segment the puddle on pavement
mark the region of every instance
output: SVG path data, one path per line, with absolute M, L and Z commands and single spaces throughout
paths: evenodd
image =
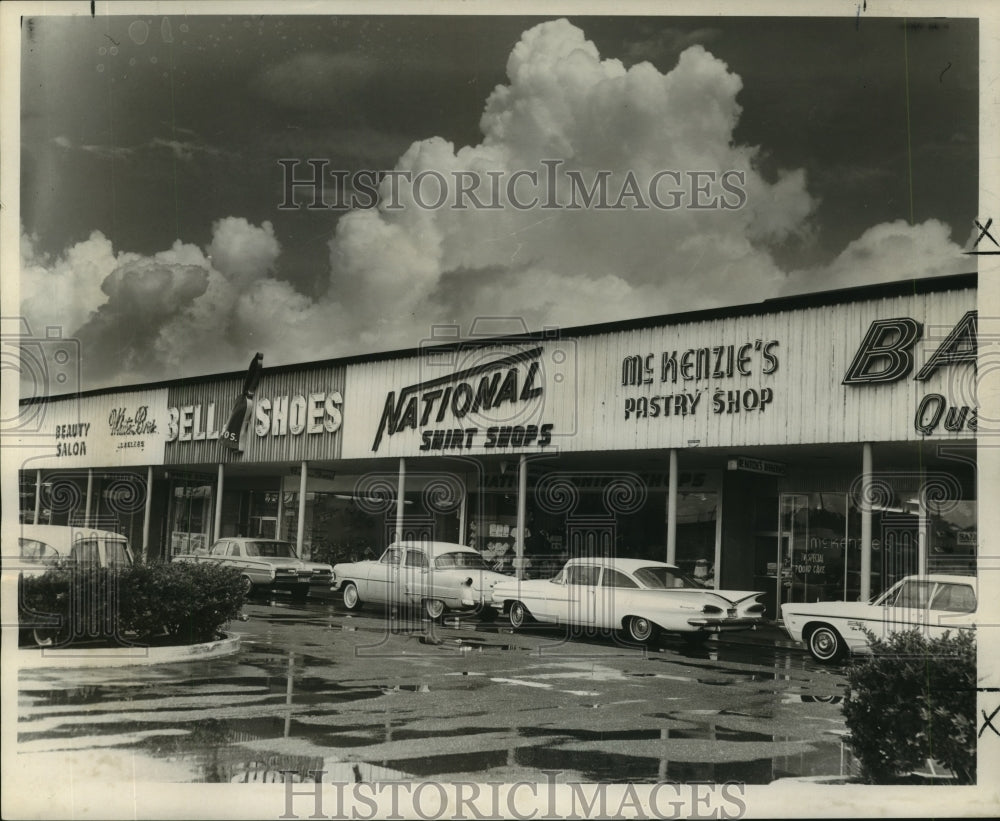
M 802 744 L 802 751 L 790 756 L 760 757 L 761 745 L 795 739 L 719 726 L 708 710 L 649 714 L 653 718 L 676 720 L 688 726 L 681 728 L 654 728 L 634 730 L 599 730 L 537 726 L 514 728 L 518 741 L 509 748 L 404 758 L 388 755 L 370 763 L 417 778 L 458 773 L 479 773 L 485 779 L 491 769 L 514 766 L 578 774 L 587 781 L 627 779 L 639 783 L 662 781 L 740 781 L 750 784 L 765 784 L 779 778 L 821 775 L 850 775 L 853 760 L 840 739 Z M 61 739 L 87 735 L 122 735 L 145 733 L 118 746 L 157 759 L 184 760 L 207 782 L 239 780 L 239 773 L 257 766 L 257 759 L 281 757 L 267 751 L 267 742 L 291 739 L 306 742 L 319 763 L 327 749 L 332 757 L 343 760 L 343 751 L 394 742 L 428 739 L 428 749 L 434 749 L 433 740 L 495 733 L 495 728 L 464 727 L 447 730 L 407 730 L 404 718 L 387 714 L 383 721 L 374 715 L 372 723 L 331 723 L 341 713 L 335 708 L 243 718 L 193 720 L 186 722 L 109 722 L 96 724 L 62 725 L 52 732 L 19 733 L 19 742 L 51 739 L 51 747 L 58 750 Z M 669 741 L 702 740 L 747 745 L 747 760 L 720 762 L 671 761 L 669 757 Z M 664 740 L 663 757 L 632 755 L 593 749 L 577 749 L 581 744 L 599 747 L 602 742 L 647 742 Z M 345 698 L 382 696 L 383 688 L 359 688 L 338 693 Z M 324 689 L 312 691 L 326 702 L 337 696 L 337 688 L 324 681 Z M 293 708 L 303 704 L 296 691 Z M 310 686 L 321 680 L 310 677 L 304 680 Z M 292 769 L 299 756 L 282 766 Z M 319 768 L 310 757 L 308 766 Z M 265 708 L 281 710 L 276 704 Z
M 149 680 L 71 687 L 47 686 L 34 682 L 20 694 L 33 705 L 35 717 L 51 719 L 64 710 L 105 703 L 135 702 L 137 709 L 163 712 L 163 721 L 121 721 L 121 708 L 105 716 L 89 712 L 88 721 L 39 724 L 51 729 L 32 731 L 32 720 L 20 722 L 18 739 L 59 749 L 61 741 L 89 736 L 123 737 L 115 746 L 155 760 L 183 761 L 203 781 L 259 780 L 260 761 L 279 761 L 271 770 L 322 768 L 324 752 L 342 762 L 343 752 L 394 742 L 428 740 L 427 749 L 434 749 L 434 740 L 496 733 L 496 729 L 469 727 L 446 730 L 408 730 L 398 707 L 365 723 L 354 715 L 337 724 L 346 703 L 387 697 L 403 693 L 428 693 L 431 689 L 424 683 L 348 685 L 310 671 L 329 669 L 333 662 L 310 655 L 249 648 L 236 667 L 189 668 L 209 675 L 185 677 L 151 675 Z M 723 715 L 756 718 L 736 711 L 693 710 L 646 715 L 681 723 L 683 727 L 610 730 L 534 726 L 510 729 L 517 739 L 509 748 L 405 758 L 387 756 L 366 764 L 363 752 L 354 767 L 379 768 L 416 778 L 457 773 L 477 773 L 486 778 L 491 769 L 515 766 L 543 770 L 558 770 L 594 781 L 737 781 L 763 785 L 779 778 L 852 774 L 853 759 L 841 739 L 809 742 L 793 755 L 761 757 L 762 745 L 797 740 L 763 733 L 717 726 Z M 733 747 L 746 744 L 746 760 L 721 762 L 670 761 L 670 740 L 725 742 L 729 758 Z M 672 678 L 721 686 L 764 673 L 733 669 L 720 677 L 672 676 L 662 672 L 643 671 L 624 674 L 635 678 Z M 600 750 L 601 743 L 643 742 L 648 754 L 648 741 L 664 741 L 661 757 Z M 474 650 L 484 647 L 510 649 L 503 637 L 450 638 L 441 646 Z M 188 701 L 203 698 L 201 706 L 181 708 L 194 717 L 183 721 L 168 719 L 174 708 L 157 708 L 155 702 L 172 698 Z M 227 718 L 201 718 L 218 705 L 242 707 L 269 714 Z M 843 697 L 784 693 L 783 703 L 825 702 L 837 705 Z M 299 756 L 268 752 L 268 741 L 285 750 L 289 740 L 303 742 L 313 755 Z M 699 669 L 700 664 L 653 656 L 657 659 Z
M 538 769 L 540 781 L 543 771 L 577 775 L 585 781 L 600 781 L 650 783 L 661 781 L 722 783 L 733 781 L 748 784 L 768 784 L 781 778 L 839 775 L 847 777 L 856 773 L 856 764 L 842 743 L 838 742 L 804 744 L 802 752 L 791 755 L 768 757 L 749 757 L 746 761 L 694 762 L 584 750 L 562 748 L 557 745 L 519 746 L 504 750 L 426 756 L 418 759 L 388 759 L 383 765 L 423 778 L 450 774 L 475 773 L 487 781 L 491 769 L 513 767 Z M 763 740 L 771 741 L 773 737 L 765 736 Z

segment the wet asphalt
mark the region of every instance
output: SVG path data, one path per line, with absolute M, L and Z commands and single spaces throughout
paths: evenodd
M 548 628 L 512 632 L 507 622 L 448 617 L 438 625 L 407 611 L 366 610 L 348 614 L 336 598 L 313 599 L 301 606 L 281 598 L 246 605 L 247 620 L 229 626 L 243 637 L 240 653 L 226 658 L 137 668 L 19 671 L 17 759 L 31 768 L 53 768 L 82 780 L 123 776 L 149 782 L 280 782 L 282 770 L 326 770 L 326 780 L 365 781 L 412 779 L 543 782 L 555 770 L 563 781 L 700 781 L 766 784 L 785 778 L 851 775 L 856 768 L 843 740 L 845 728 L 841 710 L 846 684 L 843 668 L 821 666 L 774 628 L 713 638 L 702 647 L 691 647 L 678 638 L 664 637 L 645 649 L 616 638 Z

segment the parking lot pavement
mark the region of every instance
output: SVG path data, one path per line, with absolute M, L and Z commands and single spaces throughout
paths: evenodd
M 249 603 L 246 620 L 231 625 L 244 639 L 240 653 L 227 658 L 128 671 L 20 672 L 17 728 L 20 765 L 89 774 L 99 765 L 112 777 L 119 767 L 147 780 L 246 782 L 278 777 L 282 769 L 344 771 L 353 779 L 542 780 L 554 769 L 565 779 L 652 782 L 657 780 L 765 783 L 788 777 L 843 777 L 852 767 L 843 739 L 843 670 L 818 666 L 805 652 L 782 647 L 776 627 L 715 638 L 696 648 L 672 636 L 643 648 L 602 635 L 569 635 L 555 628 L 513 632 L 507 623 L 452 617 L 434 624 L 414 613 L 387 621 L 384 612 L 347 613 L 335 602 L 312 600 L 301 606 L 281 597 Z

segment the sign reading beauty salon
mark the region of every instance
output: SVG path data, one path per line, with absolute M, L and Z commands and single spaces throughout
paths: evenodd
M 41 455 L 32 462 L 32 467 L 107 467 L 163 464 L 168 423 L 166 389 L 120 393 L 53 400 L 45 405 L 39 418 L 37 442 Z

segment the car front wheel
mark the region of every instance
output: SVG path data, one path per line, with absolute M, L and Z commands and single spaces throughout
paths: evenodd
M 346 609 L 352 611 L 360 609 L 362 604 L 356 585 L 352 582 L 347 582 L 343 589 L 343 602 Z
M 520 601 L 516 601 L 511 604 L 509 612 L 509 618 L 511 626 L 515 629 L 519 629 L 532 620 L 529 612 L 525 606 Z
M 627 628 L 630 638 L 637 642 L 643 643 L 648 641 L 653 637 L 655 630 L 653 623 L 647 618 L 639 616 L 633 616 L 628 619 Z
M 445 610 L 445 606 L 442 601 L 435 599 L 428 599 L 424 601 L 424 607 L 426 615 L 432 620 L 435 621 L 441 618 Z
M 819 625 L 809 635 L 807 644 L 809 651 L 813 658 L 822 663 L 832 663 L 838 660 L 844 655 L 845 647 L 844 641 L 836 629 L 828 625 Z
M 241 589 L 245 597 L 249 598 L 252 594 L 254 590 L 254 584 L 248 576 L 244 575 L 240 576 Z

